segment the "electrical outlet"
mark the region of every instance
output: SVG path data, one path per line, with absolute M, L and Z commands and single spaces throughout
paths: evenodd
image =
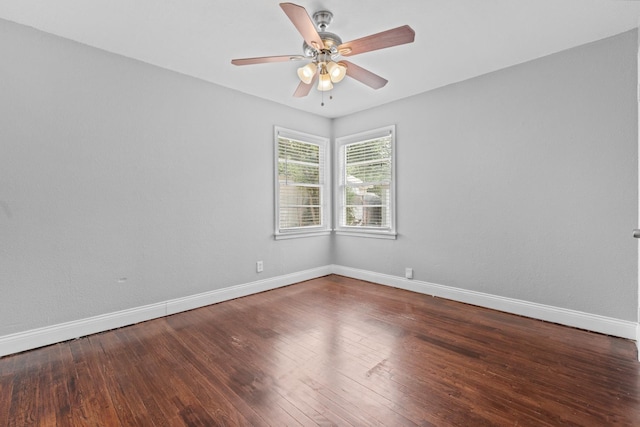
M 409 279 L 413 279 L 413 269 L 411 268 L 405 268 L 405 278 Z
M 256 264 L 256 270 L 258 273 L 263 272 L 263 261 L 257 261 Z

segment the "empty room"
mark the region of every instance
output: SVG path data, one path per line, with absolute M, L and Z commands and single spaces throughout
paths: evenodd
M 640 426 L 639 298 L 638 49 L 640 2 L 628 0 L 529 0 L 337 1 L 81 1 L 1 0 L 0 5 L 0 426 L 481 426 Z

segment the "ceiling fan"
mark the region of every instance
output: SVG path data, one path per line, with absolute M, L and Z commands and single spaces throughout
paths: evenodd
M 343 43 L 339 36 L 325 30 L 333 20 L 333 14 L 325 10 L 319 11 L 313 14 L 313 21 L 304 7 L 291 3 L 280 3 L 280 6 L 302 36 L 304 40 L 303 47 L 303 55 L 288 55 L 235 59 L 230 62 L 235 65 L 246 65 L 303 60 L 311 60 L 307 64 L 299 68 L 297 72 L 300 82 L 293 95 L 295 97 L 303 97 L 308 95 L 313 85 L 318 81 L 318 90 L 323 92 L 333 89 L 333 83 L 339 83 L 346 75 L 374 89 L 378 89 L 386 85 L 387 80 L 367 70 L 341 58 L 413 42 L 415 37 L 415 32 L 410 26 L 406 25 Z

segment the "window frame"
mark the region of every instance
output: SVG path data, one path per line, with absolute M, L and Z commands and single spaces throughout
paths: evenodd
M 390 125 L 384 127 L 341 137 L 335 139 L 335 167 L 336 173 L 334 189 L 335 224 L 334 233 L 338 235 L 391 239 L 397 239 L 396 220 L 396 125 Z M 390 161 L 391 171 L 391 180 L 389 184 L 389 227 L 385 228 L 354 226 L 343 225 L 343 213 L 346 189 L 345 180 L 346 169 L 345 162 L 345 146 L 357 143 L 362 143 L 386 136 L 391 136 L 391 157 Z
M 330 179 L 331 175 L 331 165 L 329 153 L 329 138 L 313 135 L 298 131 L 278 126 L 274 126 L 274 194 L 275 198 L 274 203 L 275 207 L 274 211 L 275 215 L 274 222 L 274 237 L 276 240 L 326 235 L 331 234 L 331 183 Z M 289 139 L 303 143 L 315 145 L 319 146 L 319 176 L 321 224 L 312 226 L 303 226 L 296 228 L 280 228 L 280 191 L 279 168 L 279 138 Z

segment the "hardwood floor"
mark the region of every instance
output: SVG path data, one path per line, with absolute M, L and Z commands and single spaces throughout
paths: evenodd
M 89 425 L 164 426 L 315 425 L 366 426 L 475 426 L 640 425 L 640 367 L 633 342 L 337 276 L 326 277 L 7 357 L 0 359 L 0 425 L 83 426 Z

